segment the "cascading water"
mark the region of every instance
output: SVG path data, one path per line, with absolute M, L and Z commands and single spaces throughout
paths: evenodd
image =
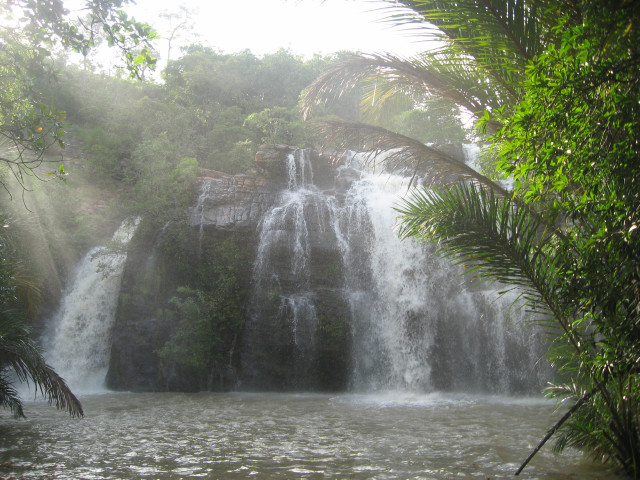
M 249 352 L 244 373 L 265 381 L 252 383 L 261 387 L 277 385 L 283 388 L 315 388 L 311 373 L 322 361 L 316 355 L 321 320 L 327 322 L 326 303 L 345 304 L 345 308 L 334 308 L 329 314 L 348 318 L 350 344 L 349 387 L 357 391 L 401 390 L 405 391 L 464 390 L 504 393 L 535 391 L 549 378 L 549 371 L 540 365 L 546 347 L 532 328 L 523 325 L 509 299 L 497 300 L 496 289 L 474 285 L 447 261 L 433 254 L 429 248 L 412 241 L 400 241 L 394 233 L 395 214 L 393 207 L 407 190 L 408 178 L 400 176 L 363 173 L 352 179 L 347 192 L 337 195 L 333 189 L 324 191 L 314 186 L 311 165 L 304 150 L 298 150 L 288 161 L 288 187 L 275 205 L 264 217 L 259 230 L 259 246 L 254 268 L 254 290 L 251 318 L 247 329 Z M 287 365 L 295 380 L 286 383 L 277 379 L 288 375 L 264 364 Z M 333 281 L 334 292 L 322 281 L 330 265 L 341 278 Z M 475 149 L 467 148 L 466 153 L 475 154 Z
M 542 366 L 545 347 L 533 330 L 524 325 L 524 315 L 511 308 L 514 297 L 499 299 L 496 287 L 478 286 L 462 275 L 462 270 L 434 254 L 431 248 L 420 245 L 413 241 L 400 241 L 393 231 L 395 220 L 394 206 L 407 187 L 407 177 L 367 175 L 362 181 L 354 183 L 348 193 L 345 208 L 350 212 L 344 228 L 349 245 L 357 245 L 364 237 L 368 243 L 364 255 L 354 261 L 345 255 L 345 291 L 352 309 L 353 341 L 353 370 L 352 387 L 358 390 L 408 390 L 413 391 L 450 390 L 510 392 L 536 391 L 549 377 L 549 370 Z M 464 148 L 465 153 L 477 156 L 477 148 Z
M 210 194 L 212 183 L 209 179 L 202 182 L 201 189 L 198 199 L 197 204 L 193 211 L 191 220 L 192 224 L 196 224 L 199 225 L 199 242 L 198 246 L 199 250 L 199 253 L 201 253 L 202 241 L 204 226 L 205 202 L 208 198 Z
M 371 175 L 353 184 L 347 195 L 340 222 L 348 249 L 344 250 L 345 294 L 351 310 L 353 333 L 353 370 L 352 387 L 358 390 L 412 389 L 429 387 L 430 367 L 427 356 L 433 340 L 432 333 L 420 323 L 427 314 L 429 286 L 435 280 L 425 264 L 425 252 L 415 242 L 400 242 L 393 231 L 394 219 L 393 205 L 397 199 L 397 192 L 406 189 L 407 179 L 399 177 L 384 177 Z
M 254 296 L 251 307 L 252 311 L 250 322 L 254 325 L 249 330 L 250 339 L 249 344 L 257 350 L 245 366 L 248 375 L 261 376 L 256 363 L 261 363 L 261 348 L 265 339 L 275 343 L 280 351 L 275 354 L 276 362 L 287 363 L 286 357 L 293 358 L 294 383 L 282 379 L 281 388 L 304 388 L 309 386 L 303 379 L 310 380 L 309 369 L 314 356 L 317 319 L 314 296 L 310 288 L 310 272 L 309 263 L 312 238 L 309 229 L 308 218 L 312 210 L 316 216 L 322 215 L 322 205 L 318 203 L 318 190 L 313 184 L 313 172 L 307 151 L 299 149 L 287 157 L 288 184 L 275 206 L 263 216 L 258 233 L 259 243 L 254 266 Z M 265 318 L 277 319 L 278 329 L 266 330 L 268 323 Z
M 63 299 L 61 306 L 52 323 L 53 329 L 49 336 L 46 356 L 47 360 L 75 391 L 86 392 L 102 390 L 109 360 L 111 329 L 114 322 L 121 282 L 121 278 L 126 258 L 126 252 L 123 248 L 131 239 L 139 222 L 138 218 L 125 220 L 113 236 L 112 240 L 114 248 L 96 247 L 87 254 L 77 268 L 74 281 Z
M 463 144 L 462 146 L 463 152 L 465 156 L 465 162 L 472 168 L 478 172 L 482 172 L 481 164 L 479 156 L 480 156 L 481 148 L 478 144 Z M 494 181 L 501 186 L 507 190 L 512 190 L 514 187 L 514 183 L 512 179 L 508 178 L 503 178 Z

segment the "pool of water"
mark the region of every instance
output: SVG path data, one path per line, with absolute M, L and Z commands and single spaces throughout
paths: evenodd
M 515 471 L 558 417 L 552 405 L 541 399 L 413 394 L 347 395 L 236 393 L 225 394 L 129 393 L 107 393 L 81 397 L 86 415 L 83 419 L 73 419 L 42 402 L 27 402 L 25 406 L 26 420 L 13 420 L 5 410 L 0 418 L 0 479 L 238 479 L 242 478 L 341 479 L 494 479 L 512 478 Z M 519 477 L 527 479 L 609 479 L 618 478 L 604 467 L 591 463 L 575 451 L 554 456 L 548 443 Z

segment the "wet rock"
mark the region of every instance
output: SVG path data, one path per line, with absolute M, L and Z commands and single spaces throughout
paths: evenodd
M 208 176 L 201 178 L 201 188 L 196 206 L 191 209 L 190 220 L 191 226 L 212 227 L 227 230 L 248 229 L 256 225 L 264 211 L 270 207 L 276 198 L 277 193 L 273 186 L 267 183 L 267 179 L 262 176 L 240 175 L 221 175 L 216 177 Z

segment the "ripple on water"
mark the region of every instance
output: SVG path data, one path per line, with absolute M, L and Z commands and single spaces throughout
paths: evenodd
M 110 394 L 83 398 L 86 416 L 83 420 L 72 419 L 42 403 L 27 403 L 27 421 L 0 420 L 0 479 L 155 479 L 164 480 L 186 478 L 314 478 L 391 479 L 422 478 L 436 480 L 454 478 L 504 479 L 513 477 L 513 472 L 554 422 L 553 406 L 542 401 L 487 397 L 398 394 L 376 395 L 174 394 Z M 607 470 L 589 463 L 572 453 L 558 457 L 543 449 L 527 469 L 528 478 L 543 477 L 548 480 L 614 478 Z

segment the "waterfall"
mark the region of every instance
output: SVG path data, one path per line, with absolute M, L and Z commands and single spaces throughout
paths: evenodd
M 212 184 L 211 180 L 204 180 L 201 185 L 201 190 L 197 200 L 197 204 L 192 213 L 191 222 L 192 224 L 199 225 L 199 244 L 198 242 L 199 253 L 201 253 L 202 241 L 204 227 L 205 207 L 205 203 L 208 199 L 210 195 Z
M 63 298 L 60 308 L 51 323 L 52 329 L 45 342 L 47 349 L 45 356 L 47 360 L 68 383 L 73 390 L 87 392 L 102 390 L 109 361 L 111 328 L 115 319 L 122 274 L 126 258 L 124 247 L 131 239 L 139 222 L 139 218 L 125 220 L 114 234 L 111 247 L 97 247 L 87 253 L 77 268 L 74 281 Z
M 272 209 L 265 214 L 259 228 L 259 245 L 254 267 L 254 290 L 247 336 L 248 356 L 243 369 L 257 387 L 314 388 L 313 373 L 322 367 L 317 354 L 321 319 L 334 315 L 344 318 L 350 329 L 349 387 L 356 391 L 402 390 L 426 392 L 436 390 L 511 393 L 538 391 L 551 374 L 541 366 L 546 345 L 537 331 L 528 326 L 522 313 L 511 307 L 513 298 L 498 299 L 497 288 L 475 284 L 448 261 L 434 254 L 432 249 L 411 240 L 400 241 L 394 232 L 395 214 L 393 207 L 407 190 L 408 178 L 400 175 L 360 173 L 356 179 L 353 174 L 345 192 L 337 195 L 335 190 L 324 191 L 313 185 L 313 170 L 303 149 L 288 157 L 288 186 Z M 340 271 L 340 278 L 329 285 L 325 278 L 331 270 Z M 347 171 L 359 162 L 356 154 L 343 168 Z M 287 369 L 295 378 L 287 383 L 281 370 Z M 464 147 L 467 155 L 477 155 L 477 149 Z M 327 303 L 334 304 L 327 314 Z
M 485 174 L 482 170 L 482 166 L 480 160 L 480 153 L 482 149 L 478 144 L 463 144 L 462 147 L 465 158 L 465 163 L 478 172 Z M 513 190 L 514 186 L 513 178 L 503 178 L 495 180 L 496 183 L 506 190 Z
M 262 355 L 261 349 L 270 347 L 268 343 L 275 341 L 282 351 L 276 354 L 277 362 L 287 363 L 287 359 L 294 359 L 291 368 L 294 373 L 291 383 L 281 384 L 281 388 L 306 388 L 310 386 L 304 381 L 312 378 L 309 372 L 314 355 L 317 317 L 314 294 L 310 288 L 310 265 L 311 247 L 316 232 L 310 232 L 310 217 L 318 218 L 323 215 L 322 195 L 313 184 L 313 171 L 307 149 L 299 149 L 287 156 L 287 189 L 282 191 L 274 207 L 264 215 L 258 229 L 259 242 L 253 269 L 254 292 L 249 322 L 254 326 L 249 329 L 250 344 L 254 349 L 254 354 L 245 367 L 247 374 L 256 377 L 262 376 L 257 364 Z
M 524 313 L 512 306 L 516 295 L 499 298 L 500 286 L 479 285 L 463 274 L 463 269 L 436 255 L 431 247 L 421 245 L 411 239 L 400 241 L 394 231 L 396 213 L 392 208 L 406 192 L 407 178 L 386 174 L 378 176 L 367 175 L 350 187 L 344 206 L 344 229 L 349 247 L 344 256 L 345 292 L 351 307 L 353 334 L 353 357 L 352 388 L 356 390 L 459 391 L 479 391 L 497 393 L 518 393 L 538 390 L 552 374 L 543 362 L 546 348 L 543 334 L 526 324 L 528 319 Z M 479 149 L 472 145 L 463 147 L 468 162 L 476 162 Z
M 425 264 L 425 251 L 413 241 L 401 242 L 393 231 L 395 215 L 392 209 L 398 197 L 398 192 L 406 190 L 406 178 L 370 175 L 353 184 L 347 195 L 342 215 L 348 248 L 344 253 L 345 294 L 351 309 L 353 333 L 353 370 L 352 387 L 358 390 L 405 389 L 429 389 L 430 366 L 427 355 L 433 340 L 431 330 L 420 327 L 420 320 L 428 314 L 428 293 L 434 277 Z

